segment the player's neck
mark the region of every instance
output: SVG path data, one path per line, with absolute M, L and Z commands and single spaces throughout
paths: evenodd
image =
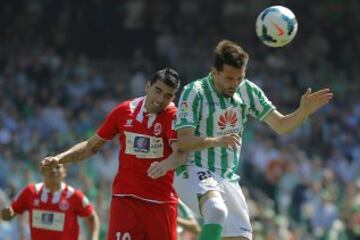
M 61 190 L 62 186 L 62 182 L 58 183 L 48 183 L 44 182 L 44 184 L 47 190 L 48 190 L 52 193 L 54 193 L 60 190 Z

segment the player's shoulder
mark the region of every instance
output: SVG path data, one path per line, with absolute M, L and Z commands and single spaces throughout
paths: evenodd
M 77 188 L 75 188 L 69 185 L 67 185 L 67 197 L 69 200 L 70 201 L 77 204 L 82 204 L 84 207 L 90 204 L 90 202 L 87 197 L 83 192 L 83 191 Z
M 84 194 L 80 189 L 72 187 L 73 186 L 67 185 L 66 186 L 66 197 L 69 198 L 81 198 L 85 195 Z
M 28 196 L 33 196 L 37 194 L 41 191 L 43 185 L 42 181 L 41 183 L 30 183 L 28 184 L 23 188 L 19 194 L 19 196 L 21 192 L 22 195 L 26 194 L 24 195 Z
M 35 194 L 40 192 L 44 184 L 43 182 L 40 182 L 36 183 L 31 183 L 27 184 L 25 188 L 23 189 L 25 190 Z
M 191 82 L 186 85 L 185 84 L 184 90 L 186 90 L 196 92 L 202 92 L 204 89 L 204 85 L 206 84 L 208 77 L 202 77 L 204 78 L 200 78 L 195 80 Z
M 138 97 L 140 98 L 129 99 L 122 102 L 115 106 L 112 110 L 113 113 L 121 113 L 121 114 L 125 112 L 133 112 L 134 110 L 143 99 L 143 97 Z
M 166 114 L 172 114 L 176 113 L 177 109 L 177 108 L 174 102 L 170 102 L 169 104 L 164 110 Z
M 254 89 L 258 89 L 260 88 L 257 84 L 252 81 L 248 79 L 244 79 L 242 83 L 240 84 L 240 88 L 246 88 L 251 90 Z

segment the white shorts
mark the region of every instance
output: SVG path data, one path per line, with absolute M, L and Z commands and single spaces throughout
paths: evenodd
M 228 209 L 228 214 L 223 227 L 222 237 L 231 237 L 242 236 L 252 240 L 252 230 L 250 222 L 249 211 L 243 194 L 238 182 L 231 182 L 211 172 L 207 169 L 194 166 L 188 166 L 186 171 L 175 177 L 175 187 L 180 199 L 196 213 L 200 215 L 199 204 L 199 198 L 208 191 L 215 190 L 220 192 Z

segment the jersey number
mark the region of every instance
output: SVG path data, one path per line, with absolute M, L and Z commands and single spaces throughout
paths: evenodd
M 204 172 L 206 171 L 203 171 L 197 172 L 198 177 L 200 181 L 214 176 L 212 175 L 211 171 L 207 170 L 209 171 Z
M 116 240 L 131 240 L 131 235 L 127 232 L 123 233 L 123 234 L 120 232 L 116 232 Z

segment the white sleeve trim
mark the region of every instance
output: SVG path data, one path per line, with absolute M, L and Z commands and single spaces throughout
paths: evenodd
M 96 136 L 105 141 L 112 141 L 112 139 L 106 139 L 100 136 L 99 135 L 96 131 Z

